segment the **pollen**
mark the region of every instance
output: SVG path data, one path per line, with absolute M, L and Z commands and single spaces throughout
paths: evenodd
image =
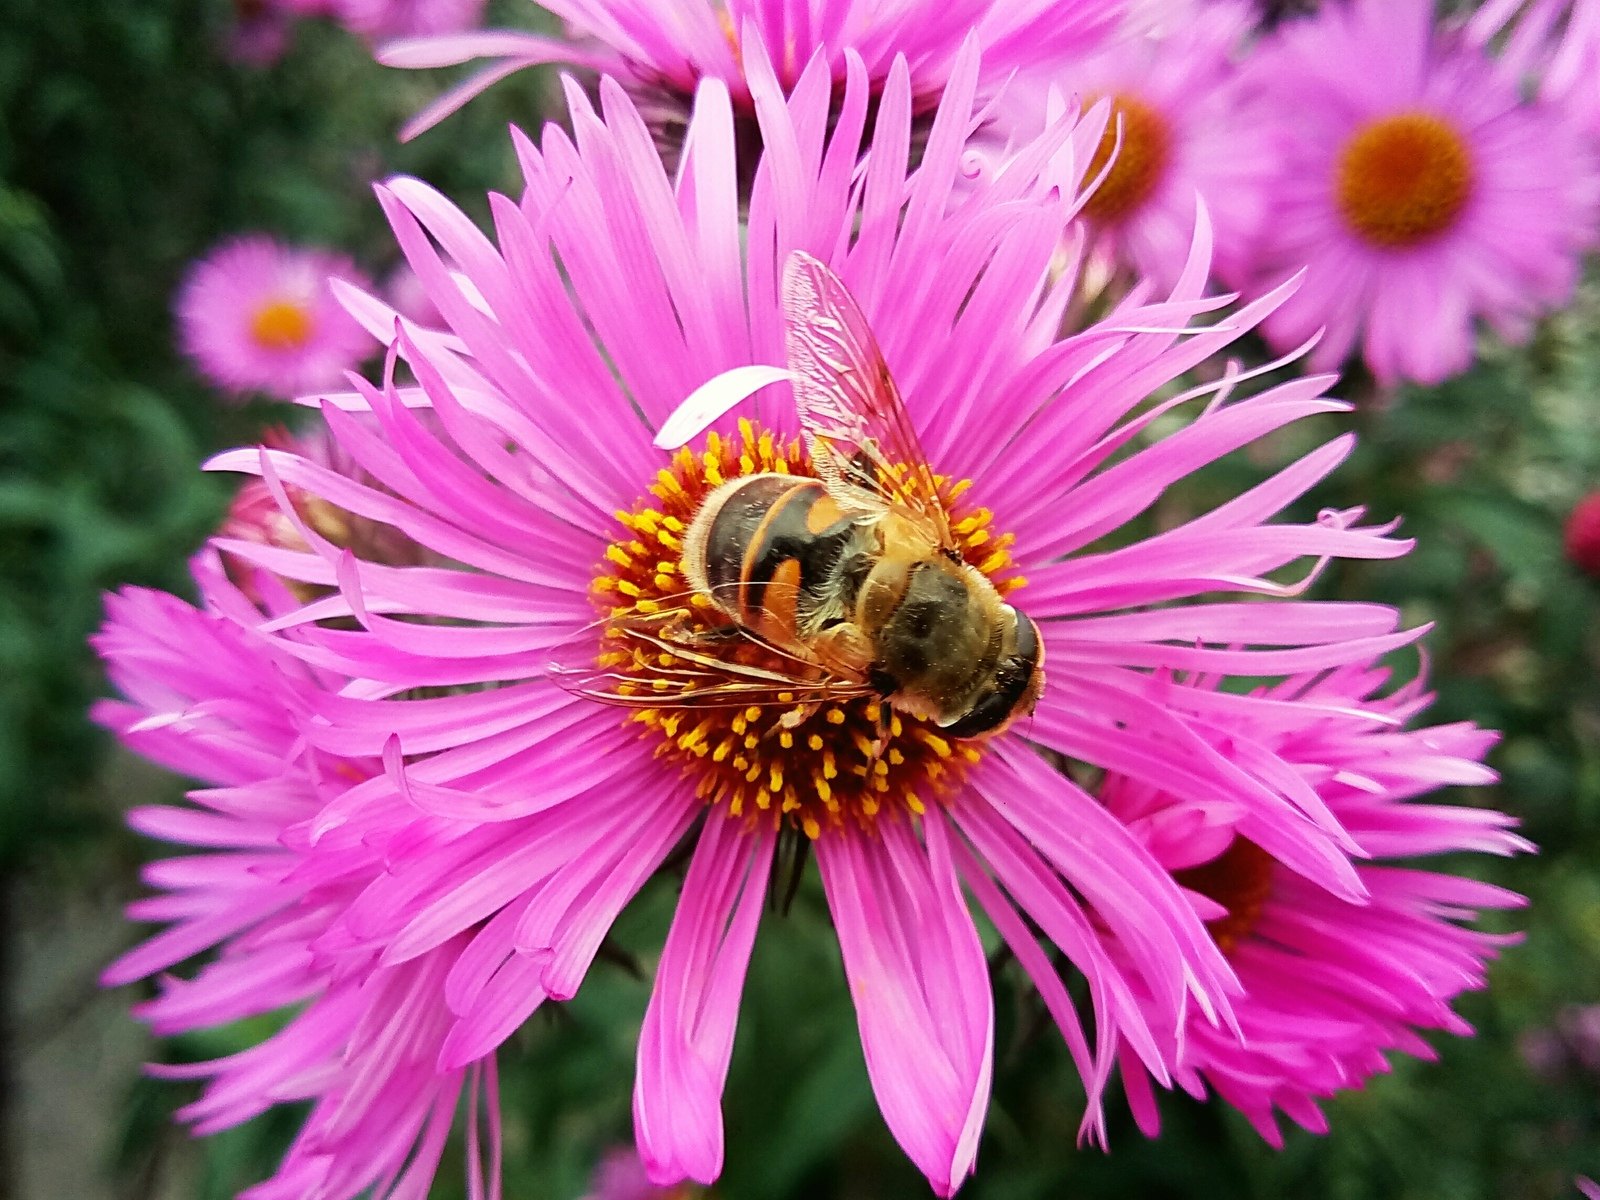
M 657 647 L 630 649 L 608 640 L 598 664 L 650 682 L 636 694 L 651 697 L 651 706 L 621 710 L 621 720 L 636 725 L 659 759 L 678 770 L 707 806 L 743 823 L 793 829 L 813 839 L 847 827 L 869 829 L 879 819 L 909 819 L 948 799 L 972 765 L 982 759 L 983 738 L 951 741 L 935 725 L 866 696 L 811 703 L 795 692 L 774 692 L 769 703 L 674 701 L 676 658 Z M 590 597 L 603 618 L 674 613 L 705 638 L 703 656 L 794 677 L 800 666 L 744 636 L 708 597 L 689 594 L 680 558 L 682 536 L 706 497 L 725 480 L 763 471 L 815 477 L 807 452 L 799 441 L 782 442 L 745 420 L 734 437 L 712 433 L 701 447 L 680 449 L 635 506 L 617 514 L 618 528 L 593 580 Z M 995 532 L 993 513 L 965 502 L 969 483 L 935 477 L 961 551 L 1004 595 L 1023 583 L 1012 567 L 1010 534 Z
M 1164 176 L 1170 160 L 1171 138 L 1166 117 L 1135 96 L 1119 93 L 1112 97 L 1111 114 L 1084 176 L 1087 181 L 1097 180 L 1105 170 L 1105 177 L 1086 202 L 1083 213 L 1092 220 L 1104 224 L 1114 224 L 1134 214 L 1149 199 Z
M 313 317 L 304 303 L 285 299 L 274 299 L 257 308 L 250 318 L 249 330 L 252 340 L 264 350 L 279 352 L 298 350 L 309 342 L 314 331 Z
M 1474 175 L 1471 153 L 1462 135 L 1446 120 L 1426 112 L 1408 111 L 1379 118 L 1360 127 L 1344 146 L 1336 167 L 1336 204 L 1343 218 L 1358 235 L 1380 248 L 1404 248 L 1422 243 L 1453 227 L 1472 194 Z
M 1176 872 L 1175 877 L 1179 884 L 1203 895 L 1227 909 L 1227 913 L 1207 923 L 1208 931 L 1224 955 L 1231 955 L 1235 948 L 1253 932 L 1270 895 L 1275 860 L 1256 844 L 1241 837 L 1236 838 L 1218 858 L 1200 866 Z

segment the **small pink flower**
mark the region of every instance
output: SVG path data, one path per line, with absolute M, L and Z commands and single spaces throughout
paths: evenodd
M 300 581 L 278 579 L 269 569 L 247 562 L 238 555 L 237 548 L 244 545 L 302 552 L 308 550 L 308 532 L 369 559 L 393 565 L 419 565 L 430 561 L 430 555 L 402 532 L 293 487 L 270 484 L 261 478 L 249 478 L 239 487 L 214 541 L 230 577 L 252 601 L 262 601 L 263 575 L 303 601 L 332 590 Z M 262 437 L 262 447 L 291 452 L 349 478 L 372 482 L 319 424 L 306 431 L 293 434 L 282 428 L 269 429 Z
M 1264 326 L 1269 338 L 1287 350 L 1322 332 L 1312 365 L 1333 368 L 1356 348 L 1380 381 L 1438 382 L 1471 364 L 1474 321 L 1483 319 L 1508 341 L 1525 339 L 1536 317 L 1568 299 L 1577 277 L 1579 251 L 1594 240 L 1595 164 L 1565 124 L 1545 106 L 1522 102 L 1513 83 L 1479 50 L 1433 27 L 1433 0 L 1357 0 L 1324 6 L 1316 18 L 1287 24 L 1252 57 L 1261 120 L 1270 123 L 1274 175 L 1252 273 L 1254 281 L 1277 280 L 1305 267 L 1306 283 Z
M 228 241 L 191 267 L 175 300 L 180 345 L 206 379 L 234 393 L 256 391 L 284 399 L 342 384 L 344 373 L 376 350 L 376 343 L 333 297 L 330 278 L 366 286 L 366 278 L 347 257 L 323 251 L 286 246 L 260 234 Z
M 1495 778 L 1480 760 L 1496 737 L 1467 723 L 1404 729 L 1429 703 L 1416 684 L 1379 696 L 1385 673 L 1350 667 L 1319 678 L 1295 679 L 1264 694 L 1303 708 L 1300 721 L 1254 724 L 1247 719 L 1218 724 L 1212 749 L 1241 763 L 1266 752 L 1286 762 L 1373 860 L 1356 867 L 1366 895 L 1337 897 L 1307 877 L 1308 866 L 1225 803 L 1187 801 L 1115 775 L 1107 777 L 1101 797 L 1189 891 L 1243 985 L 1229 1027 L 1194 1018 L 1178 1043 L 1162 1047 L 1125 1044 L 1120 1057 L 1126 1092 L 1141 1127 L 1153 1137 L 1160 1123 L 1149 1079 L 1167 1080 L 1201 1099 L 1211 1090 L 1245 1114 L 1265 1139 L 1281 1146 L 1275 1110 L 1316 1133 L 1328 1130 L 1317 1103 L 1386 1069 L 1393 1052 L 1435 1057 L 1416 1030 L 1472 1031 L 1450 1008 L 1459 993 L 1484 986 L 1486 964 L 1510 938 L 1464 928 L 1481 910 L 1521 906 L 1523 898 L 1487 884 L 1421 869 L 1402 860 L 1463 851 L 1504 855 L 1533 848 L 1511 832 L 1512 818 L 1484 809 L 1418 803 L 1418 798 L 1440 787 L 1483 784 Z
M 1578 502 L 1570 512 L 1564 529 L 1564 545 L 1568 560 L 1585 573 L 1600 579 L 1600 491 L 1591 493 Z

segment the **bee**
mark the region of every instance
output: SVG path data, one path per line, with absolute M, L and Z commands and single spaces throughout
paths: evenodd
M 684 534 L 680 569 L 691 590 L 726 620 L 709 634 L 690 606 L 611 619 L 609 633 L 675 665 L 646 679 L 600 668 L 564 673 L 572 690 L 597 699 L 630 704 L 773 704 L 808 705 L 866 695 L 941 727 L 950 737 L 965 738 L 1001 729 L 1021 713 L 1030 713 L 1042 690 L 1044 649 L 1036 623 L 1007 603 L 987 577 L 963 559 L 934 476 L 866 318 L 841 280 L 819 260 L 797 251 L 786 260 L 781 293 L 788 369 L 746 368 L 750 383 L 737 398 L 781 377 L 790 380 L 816 478 L 764 472 L 731 479 L 706 496 Z M 666 448 L 685 443 L 732 404 L 717 401 L 709 414 L 693 395 L 664 426 L 655 443 Z M 770 652 L 754 663 L 715 644 L 732 636 L 757 643 Z

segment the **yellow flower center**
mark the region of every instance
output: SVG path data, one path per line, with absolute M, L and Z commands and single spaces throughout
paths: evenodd
M 276 298 L 264 304 L 254 312 L 250 322 L 250 335 L 259 346 L 270 351 L 292 351 L 303 347 L 311 338 L 314 327 L 312 316 L 304 302 Z
M 1397 248 L 1417 245 L 1451 227 L 1470 197 L 1474 180 L 1472 158 L 1463 137 L 1448 122 L 1429 113 L 1414 111 L 1390 115 L 1364 124 L 1347 142 L 1337 163 L 1336 200 L 1341 215 L 1355 232 L 1378 247 Z
M 1181 885 L 1201 894 L 1227 909 L 1227 914 L 1207 923 L 1209 932 L 1225 956 L 1253 932 L 1270 893 L 1275 860 L 1254 843 L 1237 836 L 1226 851 L 1211 862 L 1174 873 Z
M 1111 163 L 1109 172 L 1087 201 L 1083 212 L 1092 220 L 1102 223 L 1115 223 L 1135 213 L 1152 194 L 1167 168 L 1170 156 L 1170 134 L 1166 120 L 1160 113 L 1136 97 L 1119 93 L 1112 97 L 1112 108 L 1104 131 L 1088 166 L 1085 179 L 1092 182 Z
M 696 795 L 731 818 L 798 829 L 811 838 L 849 823 L 868 829 L 878 817 L 918 815 L 949 794 L 970 766 L 982 758 L 983 738 L 950 739 L 934 723 L 896 711 L 871 696 L 803 706 L 780 696 L 777 704 L 723 707 L 670 704 L 629 710 L 623 719 L 641 726 L 641 736 L 656 741 L 655 754 L 695 781 Z M 622 527 L 591 587 L 603 616 L 649 615 L 680 604 L 687 587 L 681 564 L 682 538 L 706 497 L 727 479 L 766 471 L 815 478 L 806 451 L 798 441 L 781 444 L 746 420 L 736 438 L 711 434 L 703 450 L 681 449 L 634 508 L 617 514 Z M 1012 534 L 993 535 L 989 510 L 960 504 L 969 483 L 938 480 L 963 556 L 1005 595 L 1025 582 L 1011 571 Z M 598 662 L 635 679 L 662 678 L 677 663 L 673 656 L 605 645 Z M 714 638 L 708 653 L 742 665 L 793 674 L 795 666 L 747 637 Z M 709 633 L 732 624 L 705 596 L 693 597 L 691 633 Z

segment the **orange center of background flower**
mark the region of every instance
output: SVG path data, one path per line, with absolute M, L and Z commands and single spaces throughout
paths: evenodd
M 876 699 L 863 697 L 819 704 L 807 710 L 789 703 L 742 707 L 697 707 L 665 701 L 658 706 L 630 710 L 625 719 L 641 726 L 641 736 L 656 741 L 655 754 L 695 781 L 697 796 L 734 818 L 799 829 L 812 838 L 850 823 L 867 829 L 881 815 L 913 815 L 947 795 L 981 756 L 984 738 L 950 739 L 934 723 L 891 710 Z M 592 587 L 596 604 L 605 615 L 651 614 L 680 603 L 687 587 L 681 568 L 682 537 L 706 497 L 727 479 L 766 471 L 814 478 L 807 453 L 797 440 L 784 445 L 745 420 L 737 437 L 710 436 L 703 452 L 681 449 L 634 509 L 616 514 L 623 527 Z M 968 484 L 941 482 L 941 494 L 950 509 L 962 554 L 1005 595 L 1025 582 L 1011 571 L 1011 535 L 993 535 L 989 510 L 959 504 Z M 635 650 L 613 650 L 602 644 L 601 665 L 639 679 L 675 665 L 670 656 L 646 656 Z M 745 665 L 792 672 L 793 666 L 745 638 L 730 638 L 720 652 Z M 694 597 L 706 631 L 730 624 L 706 597 Z M 782 723 L 785 713 L 805 712 L 791 727 Z
M 1417 245 L 1450 228 L 1470 197 L 1473 184 L 1472 158 L 1463 137 L 1446 121 L 1426 112 L 1403 112 L 1372 121 L 1358 129 L 1345 146 L 1337 165 L 1336 198 L 1338 209 L 1351 228 L 1368 241 L 1381 247 L 1396 248 Z
M 259 346 L 270 351 L 291 351 L 303 347 L 311 338 L 313 331 L 313 318 L 304 303 L 282 299 L 269 301 L 256 310 L 250 321 L 250 335 Z
M 1152 194 L 1165 172 L 1170 156 L 1170 132 L 1165 118 L 1154 109 L 1135 97 L 1119 93 L 1112 98 L 1112 111 L 1086 172 L 1086 183 L 1095 180 L 1110 162 L 1112 167 L 1085 204 L 1084 212 L 1090 219 L 1104 223 L 1117 222 L 1136 212 Z M 1118 146 L 1119 120 L 1121 142 Z
M 1253 932 L 1271 891 L 1272 874 L 1275 860 L 1257 845 L 1241 837 L 1236 837 L 1226 851 L 1216 859 L 1200 866 L 1175 872 L 1177 882 L 1225 907 L 1228 914 L 1207 923 L 1207 928 L 1221 951 L 1226 955 Z

